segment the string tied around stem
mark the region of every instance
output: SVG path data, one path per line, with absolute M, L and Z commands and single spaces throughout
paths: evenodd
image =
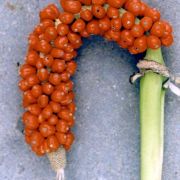
M 170 72 L 170 71 L 166 66 L 159 63 L 155 61 L 151 60 L 143 59 L 144 60 L 140 60 L 137 64 L 137 68 L 139 69 L 139 72 L 135 73 L 131 76 L 130 77 L 130 82 L 133 84 L 140 78 L 144 76 L 145 76 L 145 74 L 149 72 L 153 72 L 162 76 L 166 78 L 165 82 L 163 84 L 163 88 L 168 89 L 170 89 L 175 95 L 180 96 L 180 88 L 176 85 L 180 85 L 180 77 L 178 76 L 176 76 Z

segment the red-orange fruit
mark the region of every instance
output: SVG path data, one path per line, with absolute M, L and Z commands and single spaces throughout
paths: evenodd
M 33 67 L 27 64 L 25 64 L 21 66 L 19 71 L 19 75 L 23 78 L 27 78 L 27 77 L 36 73 L 36 69 Z
M 56 134 L 55 134 L 57 138 L 60 145 L 62 145 L 66 143 L 67 139 L 67 135 L 64 133 L 57 132 Z
M 47 137 L 53 135 L 55 132 L 55 127 L 51 125 L 47 122 L 43 122 L 43 124 L 42 122 L 39 128 L 39 130 L 41 134 L 43 137 Z
M 61 120 L 57 123 L 56 128 L 56 129 L 58 132 L 65 133 L 69 131 L 69 128 L 67 122 L 65 120 Z
M 56 151 L 59 147 L 59 142 L 56 136 L 52 135 L 53 136 L 49 136 L 47 139 L 47 143 L 50 148 L 52 151 Z
M 52 101 L 59 103 L 60 103 L 62 99 L 63 99 L 65 94 L 63 94 L 65 93 L 60 90 L 56 90 L 52 93 L 51 97 Z
M 54 113 L 58 113 L 61 109 L 61 105 L 59 103 L 52 101 L 48 104 L 51 106 L 52 110 Z
M 30 141 L 31 146 L 34 146 L 39 147 L 42 143 L 44 139 L 42 135 L 40 135 L 42 134 L 37 131 L 34 131 L 31 136 L 30 139 L 31 143 Z
M 81 10 L 81 3 L 79 1 L 75 0 L 60 0 L 61 5 L 64 10 L 64 11 L 75 14 L 79 13 Z
M 37 118 L 38 117 L 34 115 L 29 112 L 25 112 L 23 115 L 22 120 L 23 118 L 23 122 L 26 128 L 31 129 L 33 130 L 38 128 L 39 124 Z

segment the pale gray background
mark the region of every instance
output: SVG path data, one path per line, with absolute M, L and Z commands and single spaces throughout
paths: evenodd
M 107 42 L 101 38 L 93 37 L 84 41 L 84 47 L 79 50 L 79 55 L 77 59 L 78 65 L 78 71 L 74 79 L 76 86 L 76 100 L 78 108 L 76 116 L 76 125 L 74 129 L 76 137 L 76 141 L 72 149 L 68 154 L 68 165 L 66 171 L 67 180 L 139 180 L 139 125 L 138 100 L 139 96 L 138 83 L 134 87 L 128 83 L 129 75 L 136 70 L 135 65 L 138 57 L 134 57 L 128 54 L 126 50 L 120 49 L 116 44 Z M 50 2 L 59 2 L 55 0 L 0 0 L 0 180 L 54 180 L 55 174 L 51 170 L 47 157 L 39 158 L 34 155 L 23 141 L 23 137 L 16 127 L 17 122 L 21 115 L 22 111 L 20 104 L 21 99 L 19 91 L 17 87 L 18 77 L 18 71 L 17 62 L 23 63 L 27 45 L 27 36 L 32 30 L 34 26 L 38 21 L 38 13 L 40 9 Z M 168 92 L 166 101 L 165 140 L 164 171 L 163 180 L 180 180 L 180 99 Z M 165 59 L 169 67 L 176 73 L 180 72 L 180 0 L 145 0 L 151 4 L 159 8 L 164 18 L 172 22 L 175 32 L 175 42 L 174 46 L 168 49 L 163 49 Z

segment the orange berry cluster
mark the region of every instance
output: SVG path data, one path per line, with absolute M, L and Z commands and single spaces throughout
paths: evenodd
M 111 41 L 116 41 L 120 46 L 120 47 L 128 49 L 131 54 L 136 54 L 145 52 L 147 48 L 156 49 L 160 48 L 162 46 L 168 46 L 172 45 L 173 41 L 172 28 L 170 24 L 166 21 L 160 19 L 161 16 L 158 10 L 149 6 L 145 3 L 140 0 L 60 0 L 61 5 L 65 12 L 60 14 L 60 19 L 63 24 L 68 24 L 70 32 L 76 33 L 83 37 L 88 37 L 92 34 L 96 35 L 100 35 Z M 135 18 L 138 17 L 138 19 Z
M 173 43 L 172 29 L 171 25 L 167 22 L 160 20 L 160 13 L 139 0 L 61 0 L 60 2 L 65 12 L 60 12 L 58 8 L 53 4 L 49 5 L 40 12 L 40 22 L 29 36 L 29 45 L 27 54 L 25 59 L 25 63 L 20 67 L 19 73 L 22 78 L 19 83 L 19 87 L 23 92 L 23 106 L 26 110 L 22 118 L 25 128 L 24 133 L 26 142 L 30 145 L 33 151 L 38 155 L 43 155 L 55 151 L 62 145 L 68 151 L 74 140 L 74 136 L 70 130 L 74 123 L 74 115 L 76 107 L 74 102 L 73 83 L 70 78 L 75 72 L 77 67 L 76 63 L 73 59 L 77 56 L 77 50 L 82 44 L 82 37 L 89 37 L 91 34 L 104 36 L 108 40 L 116 41 L 122 48 L 127 48 L 132 54 L 143 53 L 147 48 L 156 49 L 162 45 L 169 46 Z M 137 24 L 136 17 L 140 19 Z M 123 7 L 125 10 L 119 10 Z

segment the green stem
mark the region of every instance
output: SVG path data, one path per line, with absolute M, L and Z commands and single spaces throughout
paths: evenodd
M 141 180 L 161 180 L 162 176 L 163 153 L 164 135 L 164 102 L 165 92 L 162 88 L 162 84 L 165 79 L 161 76 L 152 72 L 148 72 L 141 80 L 140 85 L 140 112 L 141 134 Z M 164 64 L 164 61 L 162 55 L 161 49 L 155 50 L 148 49 L 145 59 L 153 60 L 162 64 Z

